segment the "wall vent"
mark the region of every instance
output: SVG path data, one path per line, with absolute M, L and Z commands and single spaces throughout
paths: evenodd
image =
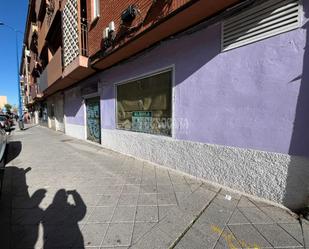
M 259 5 L 250 8 L 232 17 L 225 20 L 222 24 L 222 49 L 223 51 L 231 49 L 251 43 L 297 28 L 300 26 L 300 5 L 299 0 L 270 0 Z

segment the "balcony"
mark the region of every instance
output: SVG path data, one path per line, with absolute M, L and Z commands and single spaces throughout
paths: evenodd
M 29 71 L 31 74 L 36 67 L 36 62 L 37 64 L 36 59 L 36 57 L 34 53 L 31 53 L 31 56 L 29 66 Z
M 38 32 L 38 28 L 37 24 L 33 23 L 31 23 L 29 32 L 28 41 L 29 46 L 31 45 L 33 37 L 33 34 L 36 32 Z
M 59 9 L 60 11 L 60 1 L 58 0 L 49 0 L 47 6 L 46 11 L 47 19 L 47 23 L 48 27 L 51 27 L 55 18 L 55 17 L 57 13 Z
M 48 19 L 46 15 L 43 22 L 41 25 L 40 29 L 39 29 L 38 46 L 38 53 L 40 53 L 41 52 L 43 47 L 44 47 L 46 41 L 45 41 L 48 30 L 48 24 L 47 26 Z
M 54 55 L 51 60 L 42 73 L 39 79 L 38 78 L 38 83 L 40 92 L 44 91 L 52 85 L 62 77 L 62 51 L 60 46 L 57 51 Z
M 36 0 L 35 5 L 35 13 L 37 13 L 37 16 L 39 14 L 41 7 L 43 1 L 47 1 L 45 0 Z

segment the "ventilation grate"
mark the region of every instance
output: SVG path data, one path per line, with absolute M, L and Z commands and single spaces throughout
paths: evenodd
M 300 27 L 300 7 L 299 0 L 271 0 L 253 7 L 224 21 L 222 27 L 223 40 L 222 41 L 222 49 L 227 50 L 254 42 L 272 36 Z

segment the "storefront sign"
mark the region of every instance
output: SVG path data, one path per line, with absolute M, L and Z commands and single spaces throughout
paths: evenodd
M 144 132 L 148 133 L 151 132 L 152 118 L 152 112 L 144 111 L 136 111 L 132 113 L 132 129 L 133 131 Z

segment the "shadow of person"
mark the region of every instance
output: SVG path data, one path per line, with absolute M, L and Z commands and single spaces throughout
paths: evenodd
M 71 191 L 67 191 L 64 189 L 59 189 L 55 195 L 53 201 L 49 206 L 44 212 L 44 216 L 42 220 L 44 239 L 44 249 L 55 248 L 65 248 L 73 246 L 79 248 L 84 248 L 84 242 L 82 234 L 80 230 L 78 222 L 82 220 L 86 213 L 87 208 L 84 202 L 79 194 L 75 190 Z M 70 204 L 68 199 L 71 196 L 75 204 Z
M 16 203 L 17 205 L 15 210 L 16 214 L 14 215 L 12 220 L 13 224 L 12 229 L 11 245 L 15 248 L 23 247 L 24 246 L 30 249 L 32 248 L 36 248 L 39 236 L 39 229 L 40 223 L 44 213 L 44 210 L 39 206 L 45 197 L 47 191 L 44 189 L 37 189 L 32 195 L 29 199 L 23 198 L 20 204 Z
M 7 145 L 7 152 L 5 162 L 7 164 L 14 160 L 14 159 L 18 157 L 22 150 L 22 143 L 19 141 L 9 141 Z
M 26 180 L 26 175 L 31 169 L 30 167 L 25 169 L 10 166 L 5 168 L 4 175 L 3 197 L 0 201 L 0 248 L 19 248 L 23 247 L 31 249 L 31 248 L 35 248 L 38 241 L 40 224 L 44 211 L 40 206 L 41 202 L 45 198 L 46 190 L 44 189 L 37 189 L 30 197 Z

